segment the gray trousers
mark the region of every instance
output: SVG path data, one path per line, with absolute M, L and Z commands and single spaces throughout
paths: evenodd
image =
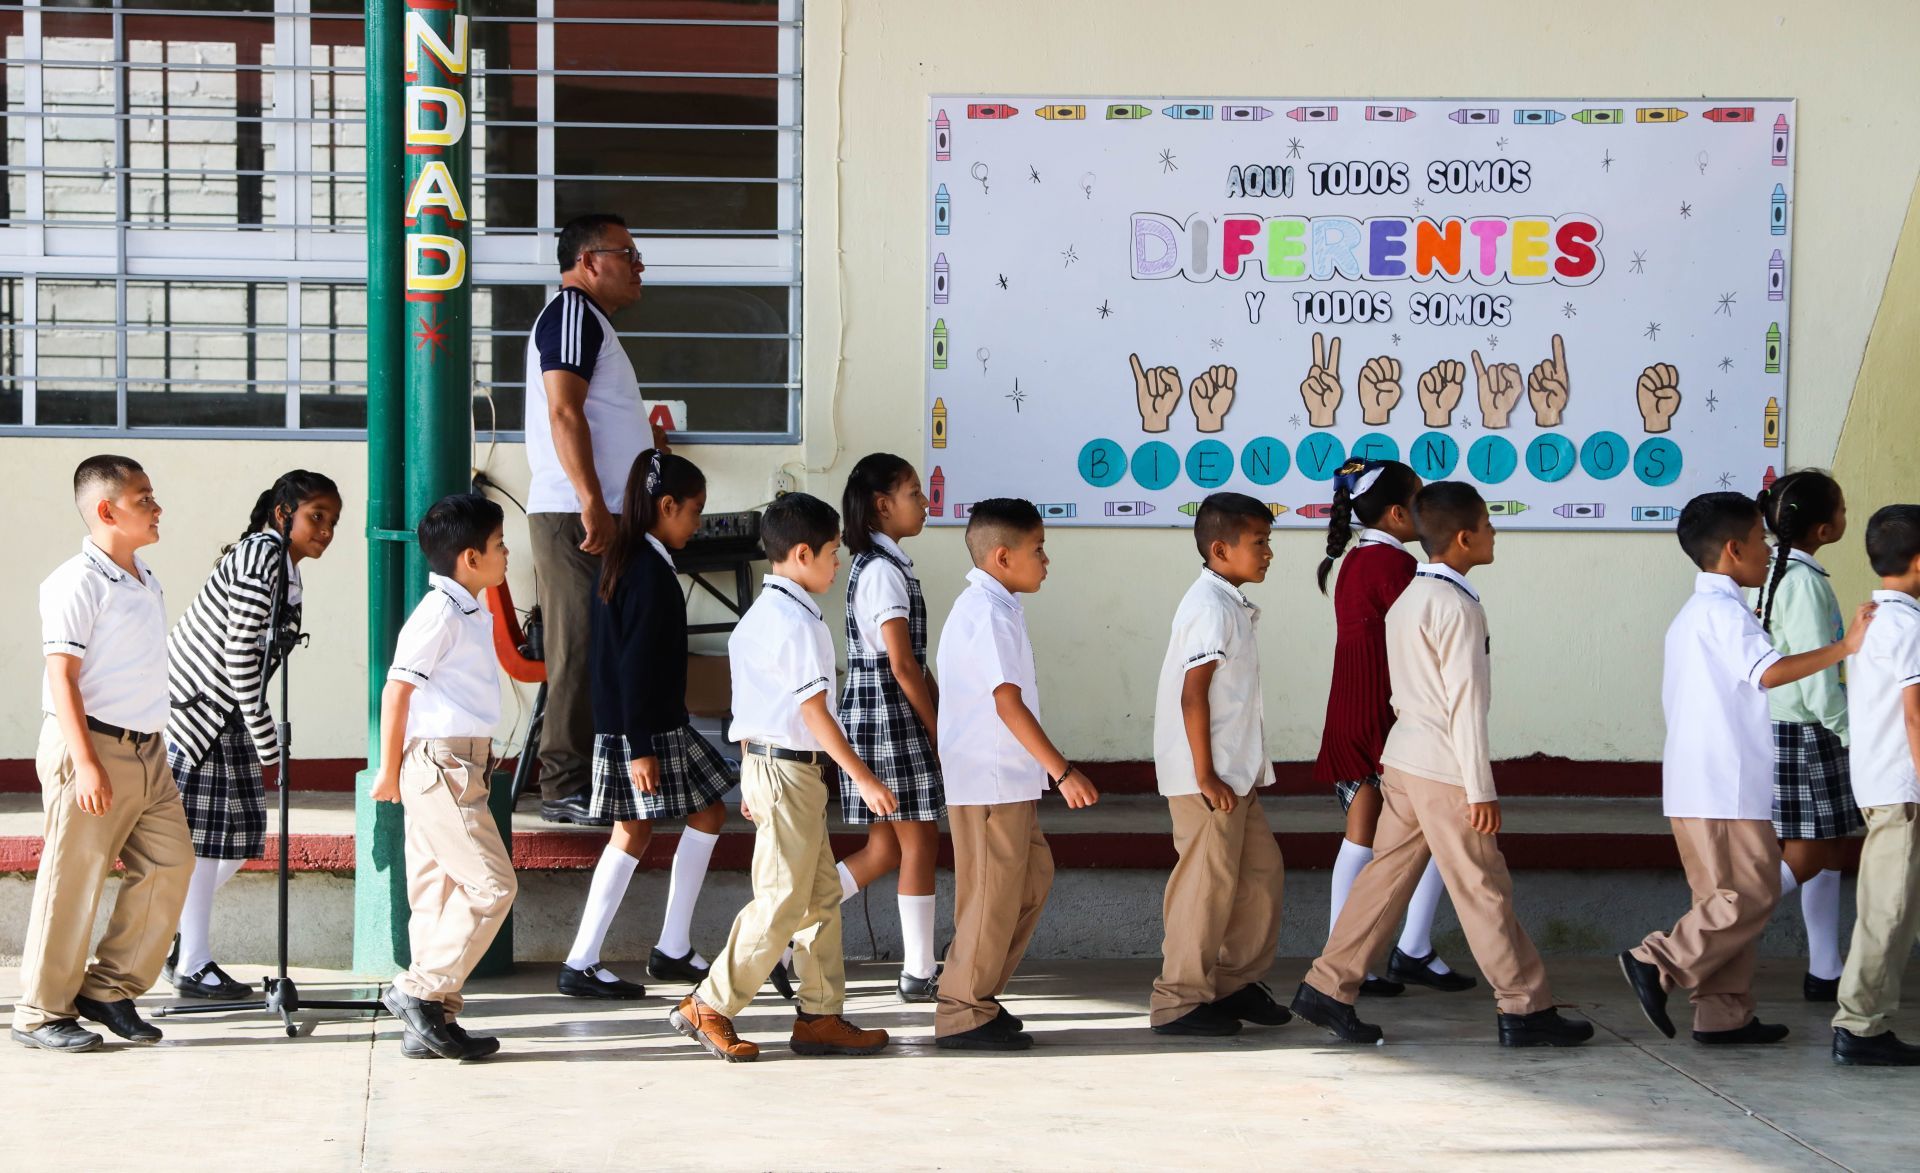
M 540 748 L 540 787 L 544 802 L 586 794 L 590 791 L 593 735 L 589 671 L 589 606 L 601 569 L 601 560 L 580 550 L 585 528 L 578 513 L 533 513 L 528 519 L 537 586 L 536 597 L 543 613 L 547 698 Z

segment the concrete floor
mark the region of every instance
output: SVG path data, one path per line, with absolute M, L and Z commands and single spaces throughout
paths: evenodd
M 0 1086 L 7 1088 L 6 1164 L 36 1171 L 126 1166 L 135 1151 L 154 1168 L 307 1170 L 888 1169 L 1633 1169 L 1920 1169 L 1920 1072 L 1838 1069 L 1828 1061 L 1827 1011 L 1799 1002 L 1797 966 L 1763 962 L 1761 1017 L 1793 1026 L 1785 1045 L 1715 1051 L 1660 1037 L 1644 1023 L 1610 961 L 1553 962 L 1556 994 L 1596 1021 L 1598 1038 L 1582 1051 L 1503 1052 L 1495 1045 L 1489 996 L 1419 993 L 1362 1007 L 1389 1035 L 1383 1048 L 1344 1048 L 1303 1023 L 1222 1040 L 1162 1040 L 1146 1030 L 1145 996 L 1156 966 L 1146 961 L 1030 963 L 1007 999 L 1041 1043 L 1025 1056 L 964 1056 L 934 1050 L 928 1008 L 901 1006 L 891 995 L 891 968 L 853 965 L 850 1017 L 894 1031 L 896 1047 L 874 1059 L 799 1059 L 784 1048 L 789 1011 L 769 996 L 740 1017 L 740 1030 L 767 1048 L 759 1064 L 732 1066 L 711 1059 L 666 1028 L 667 998 L 594 1006 L 552 996 L 548 966 L 529 967 L 471 990 L 468 1024 L 503 1036 L 504 1053 L 480 1066 L 403 1060 L 392 1021 L 316 1016 L 309 1034 L 291 1040 L 267 1017 L 159 1019 L 169 1038 L 151 1051 L 120 1045 L 73 1058 L 0 1047 Z M 342 996 L 340 973 L 299 973 L 307 997 Z M 1272 983 L 1285 1000 L 1306 964 L 1282 960 Z M 0 970 L 0 989 L 17 989 L 17 971 Z

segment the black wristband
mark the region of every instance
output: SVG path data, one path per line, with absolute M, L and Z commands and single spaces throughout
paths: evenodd
M 1074 772 L 1076 767 L 1069 761 L 1065 766 L 1061 775 L 1057 778 L 1050 778 L 1050 783 L 1054 789 L 1059 789 L 1064 783 Z

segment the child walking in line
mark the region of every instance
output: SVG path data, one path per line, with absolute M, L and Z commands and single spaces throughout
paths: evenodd
M 644 986 L 620 979 L 602 963 L 603 943 L 650 838 L 655 819 L 685 820 L 672 866 L 667 905 L 660 935 L 650 954 L 648 971 L 656 980 L 699 983 L 709 965 L 691 946 L 690 932 L 695 907 L 726 812 L 722 797 L 735 783 L 725 759 L 690 726 L 685 701 L 688 646 L 686 608 L 672 556 L 698 529 L 706 498 L 706 480 L 701 470 L 686 458 L 650 448 L 633 463 L 615 536 L 607 551 L 591 610 L 591 666 L 595 736 L 591 814 L 614 820 L 614 828 L 593 875 L 580 927 L 556 981 L 560 993 L 585 998 L 631 999 L 645 996 Z
M 1808 962 L 1802 994 L 1808 1002 L 1834 1003 L 1842 968 L 1839 921 L 1843 841 L 1864 824 L 1849 781 L 1849 729 L 1844 665 L 1838 664 L 1768 692 L 1774 750 L 1773 828 L 1783 850 L 1780 872 L 1782 900 L 1798 887 L 1808 943 Z M 1766 586 L 1748 593 L 1776 650 L 1786 656 L 1826 646 L 1844 635 L 1841 611 L 1825 568 L 1813 557 L 1818 550 L 1841 539 L 1846 531 L 1846 504 L 1839 484 L 1823 471 L 1807 469 L 1789 473 L 1759 495 L 1758 501 L 1775 540 L 1772 568 Z
M 1359 521 L 1357 544 L 1346 556 L 1333 593 L 1337 631 L 1332 680 L 1314 782 L 1332 786 L 1346 816 L 1346 829 L 1333 868 L 1329 930 L 1336 924 L 1357 876 L 1371 859 L 1382 805 L 1380 755 L 1394 721 L 1385 632 L 1385 614 L 1415 576 L 1416 561 L 1405 545 L 1417 537 L 1411 506 L 1422 482 L 1409 466 L 1399 462 L 1353 459 L 1337 470 L 1325 557 L 1317 570 L 1317 583 L 1325 595 L 1329 571 L 1356 538 L 1353 523 Z M 1386 978 L 1368 974 L 1359 991 L 1362 995 L 1394 996 L 1411 983 L 1451 992 L 1474 988 L 1475 978 L 1451 971 L 1432 946 L 1431 931 L 1444 888 L 1436 858 L 1428 863 L 1408 903 L 1403 931 L 1389 958 Z
M 268 703 L 268 679 L 302 629 L 302 562 L 321 557 L 331 543 L 344 506 L 335 481 L 319 473 L 298 468 L 283 475 L 258 497 L 242 536 L 223 550 L 214 570 L 168 637 L 170 716 L 167 729 L 168 761 L 193 833 L 195 864 L 174 947 L 162 974 L 181 997 L 226 1000 L 247 997 L 253 988 L 232 979 L 213 959 L 209 932 L 215 895 L 250 859 L 264 856 L 267 819 L 262 771 L 280 765 L 280 751 L 274 714 Z M 277 601 L 279 631 L 267 631 Z

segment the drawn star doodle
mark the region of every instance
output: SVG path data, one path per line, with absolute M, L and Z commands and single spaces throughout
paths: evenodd
M 1679 211 L 1681 218 L 1686 219 L 1691 218 L 1692 214 L 1691 204 L 1684 201 L 1680 205 Z
M 1658 322 L 1650 322 L 1648 326 L 1643 332 L 1643 336 L 1651 340 L 1657 341 L 1659 332 L 1662 328 L 1662 324 Z
M 1017 376 L 1012 391 L 1005 396 L 1013 402 L 1018 415 L 1021 405 L 1027 397 L 1027 393 L 1020 389 Z
M 1463 429 L 1472 427 L 1472 418 L 1462 415 L 1458 422 L 1458 426 Z
M 1301 425 L 1301 417 L 1297 413 L 1290 416 L 1288 422 L 1293 428 L 1298 429 Z
M 1487 335 L 1486 344 L 1490 350 L 1496 350 L 1499 344 L 1499 340 L 1498 336 L 1494 334 Z
M 1718 398 L 1716 391 L 1710 390 L 1704 400 L 1706 406 L 1710 413 L 1717 411 Z
M 1737 299 L 1737 294 L 1733 292 L 1725 292 L 1718 299 L 1715 314 L 1725 313 L 1728 317 L 1732 317 L 1732 309 Z
M 1609 151 L 1603 152 L 1603 157 L 1601 164 L 1603 172 L 1609 172 L 1614 160 Z
M 1398 346 L 1401 341 L 1401 335 L 1395 333 L 1390 336 L 1392 344 Z
M 1730 370 L 1734 364 L 1730 356 L 1724 356 L 1718 365 L 1720 370 L 1724 373 Z
M 1030 176 L 1030 182 L 1037 184 L 1041 182 L 1041 178 L 1036 168 L 1031 164 L 1029 168 Z
M 447 352 L 447 326 L 445 322 L 430 313 L 427 317 L 423 318 L 414 332 L 416 350 L 429 350 L 429 357 L 435 351 L 443 354 Z
M 1509 142 L 1509 138 L 1502 136 L 1496 139 L 1496 148 L 1504 152 Z
M 1177 161 L 1170 148 L 1161 150 L 1158 160 L 1162 168 L 1163 174 L 1178 170 Z
M 1423 209 L 1425 202 L 1423 197 L 1416 197 L 1413 202 L 1414 210 L 1417 212 Z
M 1060 254 L 1063 258 L 1063 267 L 1069 266 L 1078 260 L 1077 252 L 1074 245 L 1070 244 L 1067 249 Z
M 1645 251 L 1634 251 L 1632 260 L 1630 264 L 1630 271 L 1636 274 L 1643 274 L 1647 260 Z
M 1100 306 L 1096 307 L 1096 313 L 1102 321 L 1113 315 L 1113 311 L 1108 300 L 1103 300 Z
M 1576 307 L 1570 301 L 1563 304 L 1561 311 L 1564 317 L 1570 319 L 1576 316 L 1578 312 Z
M 1211 338 L 1209 344 L 1211 349 L 1215 351 L 1221 350 L 1224 345 L 1224 339 L 1218 338 Z
M 1723 472 L 1717 479 L 1716 482 L 1722 490 L 1732 488 L 1732 473 Z
M 1302 141 L 1296 137 L 1291 137 L 1288 142 L 1287 153 L 1287 158 L 1297 158 L 1301 157 L 1303 146 Z
M 1009 287 L 1008 278 L 1003 274 L 999 274 L 997 278 L 997 284 L 1000 289 L 1007 290 Z

